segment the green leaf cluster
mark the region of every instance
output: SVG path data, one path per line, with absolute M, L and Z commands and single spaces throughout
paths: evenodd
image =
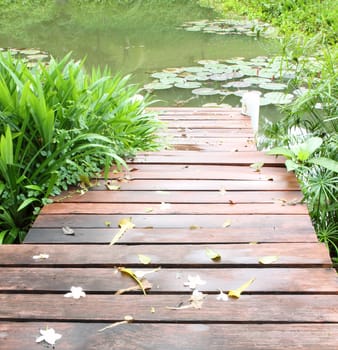
M 158 147 L 156 132 L 161 125 L 156 116 L 145 110 L 150 101 L 137 95 L 138 88 L 128 84 L 128 77 L 112 76 L 108 70 L 93 69 L 91 73 L 84 71 L 83 62 L 72 61 L 69 54 L 59 62 L 53 59 L 46 65 L 41 64 L 31 69 L 22 61 L 14 59 L 8 54 L 1 54 L 0 59 L 0 238 L 0 243 L 10 243 L 22 240 L 34 217 L 42 206 L 49 200 L 49 196 L 58 193 L 69 185 L 76 185 L 83 176 L 92 177 L 103 169 L 108 169 L 113 162 L 124 165 L 123 157 L 130 156 L 139 150 L 152 150 Z

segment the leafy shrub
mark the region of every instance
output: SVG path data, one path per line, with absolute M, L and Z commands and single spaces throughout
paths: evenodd
M 92 177 L 104 167 L 108 169 L 112 162 L 123 165 L 123 157 L 130 156 L 139 150 L 152 150 L 158 147 L 155 131 L 161 126 L 154 114 L 144 111 L 148 104 L 147 99 L 137 98 L 138 89 L 134 86 L 128 85 L 128 77 L 111 77 L 109 70 L 94 69 L 91 74 L 86 73 L 83 67 L 83 62 L 74 62 L 68 55 L 58 63 L 52 58 L 48 65 L 39 65 L 30 70 L 22 60 L 15 60 L 9 55 L 0 55 L 0 220 L 0 243 L 10 243 L 22 240 L 34 217 L 38 212 L 40 207 L 47 202 L 50 195 L 57 194 L 68 186 L 78 183 L 81 177 Z

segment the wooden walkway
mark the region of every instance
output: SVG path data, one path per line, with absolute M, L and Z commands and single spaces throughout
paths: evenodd
M 282 160 L 256 151 L 249 120 L 236 109 L 167 109 L 161 112 L 161 118 L 168 122 L 171 150 L 138 155 L 126 172 L 111 171 L 110 186 L 119 186 L 119 190 L 108 190 L 102 179 L 83 196 L 74 191 L 65 194 L 43 209 L 27 237 L 24 245 L 0 247 L 0 349 L 44 349 L 45 345 L 35 343 L 41 329 L 52 328 L 63 337 L 56 342 L 56 349 L 177 350 L 242 350 L 259 349 L 338 350 L 338 281 L 325 246 L 317 241 L 305 206 L 299 203 L 301 195 L 294 175 L 286 172 Z M 118 223 L 126 217 L 136 226 L 128 230 L 114 246 L 107 245 L 119 230 Z M 139 285 L 122 268 L 148 273 L 141 284 L 148 290 L 144 296 Z M 246 284 L 240 299 L 217 300 L 221 289 L 225 294 Z M 78 300 L 63 297 L 72 286 L 81 286 L 87 296 Z M 260 171 L 255 171 L 250 165 L 259 162 L 265 162 Z M 72 228 L 74 235 L 64 235 L 64 227 Z M 259 259 L 272 257 L 269 264 L 261 264 Z M 41 254 L 49 254 L 47 259 L 33 259 Z M 194 288 L 207 295 L 192 294 Z M 117 322 L 112 328 L 104 328 Z

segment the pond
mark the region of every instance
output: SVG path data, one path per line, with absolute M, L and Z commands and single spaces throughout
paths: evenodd
M 29 49 L 34 48 L 59 58 L 72 50 L 74 59 L 86 58 L 86 66 L 109 66 L 113 73 L 132 74 L 131 81 L 147 87 L 147 91 L 153 94 L 155 99 L 160 99 L 158 105 L 202 106 L 208 103 L 240 105 L 240 94 L 234 94 L 241 87 L 249 86 L 248 81 L 256 75 L 257 65 L 264 65 L 266 60 L 260 56 L 272 55 L 279 51 L 277 41 L 257 36 L 257 32 L 252 35 L 239 34 L 241 30 L 231 33 L 221 33 L 226 26 L 221 21 L 216 30 L 209 30 L 213 22 L 217 16 L 212 10 L 198 6 L 197 0 L 174 0 L 168 1 L 154 0 L 87 1 L 63 0 L 40 2 L 25 2 L 25 5 L 12 4 L 2 9 L 0 16 L 0 47 L 5 48 Z M 263 114 L 273 120 L 277 110 L 268 106 L 263 108 Z M 153 89 L 154 85 L 146 85 L 154 81 L 169 84 L 165 90 Z M 247 79 L 247 83 L 234 83 L 236 76 L 230 76 L 235 72 L 240 78 Z M 250 68 L 247 63 L 243 69 L 243 62 L 251 62 Z M 224 81 L 219 75 L 228 74 Z M 267 81 L 263 74 L 261 84 Z M 246 73 L 241 73 L 245 67 Z M 217 94 L 210 91 L 217 90 Z

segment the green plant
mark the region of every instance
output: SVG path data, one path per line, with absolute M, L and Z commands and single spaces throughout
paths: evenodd
M 128 78 L 111 77 L 108 70 L 101 71 L 97 69 L 90 75 L 85 72 L 82 62 L 73 62 L 68 55 L 59 62 L 52 59 L 47 66 L 39 65 L 32 69 L 28 68 L 24 62 L 14 59 L 9 55 L 0 55 L 0 197 L 1 201 L 0 212 L 0 243 L 11 243 L 17 240 L 22 241 L 24 235 L 40 207 L 47 202 L 50 195 L 58 193 L 69 185 L 78 183 L 81 176 L 92 177 L 104 167 L 108 169 L 112 162 L 124 165 L 122 157 L 133 154 L 138 150 L 152 150 L 159 146 L 155 133 L 160 124 L 154 115 L 145 111 L 148 101 L 142 98 L 136 98 L 137 87 L 128 85 Z

